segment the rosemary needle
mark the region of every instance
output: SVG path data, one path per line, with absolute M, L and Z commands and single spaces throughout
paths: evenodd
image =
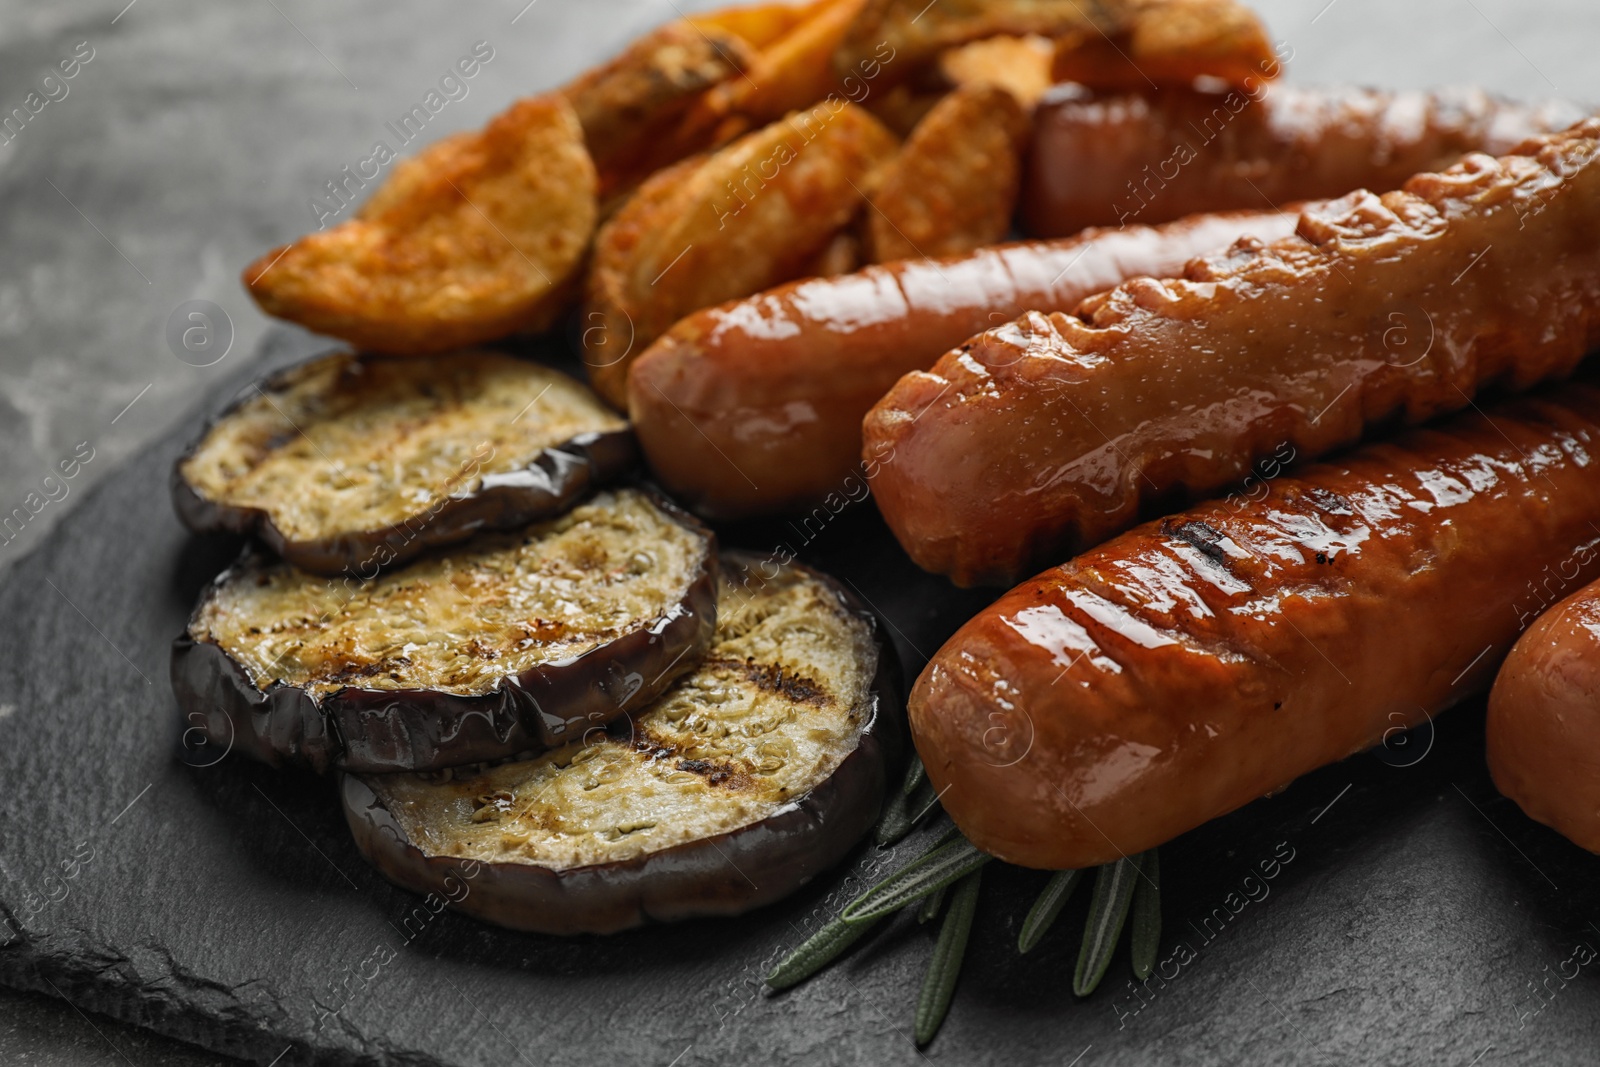
M 1024 954 L 1032 950 L 1052 925 L 1086 873 L 1082 868 L 1056 871 L 1024 919 L 1018 940 L 1018 952 Z
M 925 898 L 917 913 L 917 920 L 919 924 L 924 924 L 937 918 L 948 892 L 949 887 L 945 885 Z
M 1154 848 L 1140 857 L 1140 870 L 1143 876 L 1138 880 L 1133 899 L 1130 941 L 1133 971 L 1138 979 L 1142 981 L 1148 978 L 1154 969 L 1158 955 L 1161 929 L 1161 914 L 1158 853 Z
M 919 756 L 913 752 L 902 787 L 903 795 L 909 797 L 926 778 L 925 767 Z
M 820 929 L 781 961 L 765 979 L 766 984 L 775 991 L 787 989 L 807 979 L 831 963 L 875 927 L 876 923 L 848 923 L 841 919 L 834 919 Z
M 1096 988 L 1109 965 L 1126 919 L 1139 871 L 1139 859 L 1125 857 L 1098 870 L 1093 898 L 1077 963 L 1073 986 L 1076 996 L 1086 996 Z
M 905 794 L 891 790 L 884 802 L 884 808 L 875 829 L 875 841 L 881 848 L 895 843 L 909 833 L 912 827 L 907 798 Z
M 910 810 L 909 822 L 914 827 L 931 812 L 939 807 L 940 797 L 930 785 L 923 791 L 925 795 L 919 803 L 914 800 L 909 804 Z
M 962 836 L 933 849 L 864 893 L 849 904 L 841 914 L 842 920 L 853 923 L 864 923 L 892 913 L 973 872 L 993 858 L 980 851 Z
M 847 921 L 842 915 L 826 924 L 780 962 L 764 981 L 775 991 L 789 988 L 808 978 L 829 964 L 878 924 L 874 921 Z M 945 831 L 923 855 L 896 874 L 871 888 L 851 905 L 858 904 L 883 888 L 906 871 L 929 859 L 941 849 L 960 838 L 959 830 L 952 826 Z M 889 914 L 892 908 L 879 913 L 879 917 Z M 912 896 L 904 902 L 909 903 L 919 898 Z
M 918 1000 L 914 1031 L 916 1043 L 921 1046 L 932 1040 L 947 1015 L 968 942 L 975 912 L 982 871 L 980 866 L 963 877 L 955 887 Z

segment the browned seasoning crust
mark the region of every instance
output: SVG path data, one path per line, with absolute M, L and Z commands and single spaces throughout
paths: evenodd
M 1575 581 L 1596 577 L 1600 522 L 1600 388 L 1571 384 L 1448 421 L 1272 482 L 1264 499 L 1215 501 L 1136 529 L 1016 587 L 964 626 L 937 652 L 915 686 L 909 705 L 914 740 L 946 810 L 975 845 L 1008 861 L 1042 868 L 1081 868 L 1138 853 L 1278 789 L 1309 771 L 1378 743 L 1388 730 L 1411 726 L 1486 686 L 1523 625 L 1517 602 L 1546 569 L 1577 558 Z
M 1362 191 L 1305 210 L 1295 236 L 1267 245 L 1243 241 L 1227 254 L 1195 261 L 1177 280 L 1136 279 L 1084 302 L 1076 314 L 1032 315 L 985 332 L 942 358 L 931 372 L 908 374 L 866 415 L 863 456 L 894 455 L 873 486 L 877 503 L 903 546 L 920 565 L 964 584 L 1007 583 L 1133 524 L 1144 501 L 1217 491 L 1244 478 L 1258 460 L 1287 445 L 1304 458 L 1353 442 L 1373 422 L 1396 417 L 1414 423 L 1465 407 L 1478 390 L 1494 382 L 1517 390 L 1570 372 L 1600 338 L 1600 122 L 1592 119 L 1498 158 L 1473 154 L 1446 172 L 1420 175 L 1383 197 Z
M 714 130 L 684 127 L 683 119 L 714 89 L 731 79 L 740 80 L 754 60 L 754 49 L 738 35 L 713 26 L 700 26 L 680 18 L 642 36 L 610 61 L 585 72 L 559 90 L 574 110 L 599 178 L 599 200 L 603 204 L 632 187 L 649 174 L 711 144 Z
M 874 170 L 893 155 L 899 143 L 870 113 L 837 97 L 758 129 L 708 156 L 692 158 L 653 175 L 598 232 L 586 285 L 584 356 L 590 383 L 601 396 L 620 409 L 627 404 L 627 374 L 631 361 L 675 321 L 693 311 L 752 293 L 808 273 L 819 255 L 856 216 Z
M 952 47 L 1001 35 L 1036 35 L 1093 42 L 1112 38 L 1163 82 L 1174 76 L 1187 81 L 1204 74 L 1236 85 L 1269 70 L 1274 77 L 1278 69 L 1264 26 L 1250 9 L 1234 0 L 941 0 L 868 0 L 834 54 L 835 69 L 844 76 L 870 55 L 885 56 L 885 81 L 906 81 Z
M 408 355 L 430 354 L 548 328 L 566 306 L 598 218 L 597 178 L 577 116 L 564 96 L 551 94 L 517 101 L 478 131 L 454 134 L 401 161 L 353 217 L 264 254 L 244 271 L 243 282 L 264 311 L 366 350 Z
M 1028 112 L 1008 90 L 991 84 L 960 86 L 941 98 L 915 127 L 894 159 L 885 165 L 864 220 L 867 252 L 873 262 L 964 254 L 1000 242 L 1010 232 L 1020 184 L 1021 148 L 1028 134 Z

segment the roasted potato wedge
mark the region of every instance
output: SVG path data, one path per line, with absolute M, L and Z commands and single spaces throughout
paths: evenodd
M 654 175 L 599 232 L 588 284 L 584 359 L 594 388 L 619 409 L 626 404 L 626 371 L 631 358 L 685 313 L 753 293 L 804 274 L 860 207 L 872 173 L 894 155 L 896 138 L 866 111 L 835 98 L 756 131 L 693 165 L 682 165 Z
M 947 93 L 950 87 L 946 84 L 936 89 L 924 89 L 902 84 L 891 86 L 883 91 L 872 94 L 863 105 L 901 139 L 909 137 L 916 126 Z
M 994 85 L 976 84 L 952 91 L 930 110 L 884 173 L 866 219 L 868 248 L 872 262 L 959 254 L 1003 240 L 1009 230 L 1020 187 L 1021 150 L 1028 127 L 1027 112 L 1010 91 Z
M 1200 76 L 1214 76 L 1234 85 L 1252 86 L 1275 77 L 1281 71 L 1264 28 L 1254 14 L 1231 0 L 1169 0 L 1147 3 L 1135 13 L 1123 32 L 1109 35 L 1089 28 L 1059 38 L 1050 80 L 1078 82 L 1099 90 L 1144 92 L 1155 86 L 1187 86 Z
M 1024 106 L 1031 108 L 1053 84 L 1052 67 L 1057 47 L 1047 38 L 1036 35 L 1021 36 L 997 36 L 946 51 L 938 59 L 940 78 L 954 87 L 991 85 L 1006 89 Z
M 831 277 L 851 273 L 859 269 L 863 264 L 861 239 L 857 233 L 847 230 L 836 235 L 813 261 L 805 273 L 817 277 Z
M 731 82 L 742 83 L 755 58 L 755 49 L 741 34 L 713 25 L 679 19 L 645 35 L 609 63 L 585 73 L 562 89 L 582 125 L 586 142 L 599 174 L 601 201 L 628 190 L 653 171 L 709 146 L 715 134 L 711 129 L 682 123 L 688 114 L 714 87 Z
M 1039 35 L 1055 38 L 1077 35 L 1118 37 L 1138 30 L 1146 35 L 1155 54 L 1178 56 L 1192 49 L 1196 74 L 1212 75 L 1234 81 L 1263 75 L 1262 62 L 1276 64 L 1256 16 L 1235 0 L 994 0 L 868 0 L 834 56 L 835 71 L 843 76 L 871 58 L 883 63 L 887 81 L 903 82 L 927 68 L 946 49 L 998 35 Z
M 834 4 L 838 0 L 809 0 L 801 3 L 783 2 L 733 6 L 689 15 L 686 22 L 707 31 L 719 31 L 736 35 L 755 48 L 764 50 L 824 9 Z
M 726 114 L 743 116 L 756 123 L 768 123 L 794 110 L 812 106 L 833 91 L 846 95 L 847 88 L 829 63 L 863 5 L 865 0 L 829 0 L 812 6 L 810 16 L 759 52 L 747 78 L 727 81 L 710 95 L 713 106 Z M 852 90 L 847 94 L 853 99 L 862 94 Z
M 807 108 L 831 95 L 858 100 L 870 94 L 860 79 L 842 80 L 833 73 L 830 60 L 864 0 L 818 0 L 802 7 L 791 8 L 787 29 L 772 36 L 778 22 L 760 8 L 750 9 L 748 18 L 736 18 L 737 10 L 715 12 L 709 18 L 730 28 L 743 25 L 747 32 L 761 37 L 758 51 L 744 77 L 725 81 L 699 99 L 670 140 L 703 148 L 723 144 L 798 109 Z M 755 45 L 753 36 L 745 40 Z
M 265 311 L 371 351 L 399 354 L 435 353 L 547 327 L 562 307 L 597 222 L 597 182 L 576 114 L 562 96 L 552 95 L 519 101 L 478 132 L 450 137 L 399 165 L 390 182 L 356 218 L 267 253 L 244 271 L 244 284 Z

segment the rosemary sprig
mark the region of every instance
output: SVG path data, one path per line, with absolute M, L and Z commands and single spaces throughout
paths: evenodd
M 1109 965 L 1127 917 L 1139 871 L 1139 857 L 1125 857 L 1099 869 L 1075 972 L 1073 986 L 1075 994 L 1081 997 L 1086 996 L 1096 988 Z
M 885 801 L 884 811 L 876 828 L 876 839 L 881 848 L 897 843 L 931 813 L 939 809 L 939 796 L 925 779 L 915 794 L 892 793 Z
M 827 966 L 875 928 L 875 923 L 851 923 L 836 918 L 821 928 L 794 951 L 782 960 L 765 980 L 766 984 L 775 991 L 786 989 L 798 984 Z
M 914 797 L 910 806 L 910 822 L 913 827 L 919 823 L 932 812 L 939 808 L 940 802 L 939 794 L 935 792 L 930 784 L 923 791 L 922 797 L 919 801 Z
M 886 847 L 895 843 L 909 833 L 912 827 L 907 795 L 891 791 L 884 801 L 884 807 L 874 831 L 875 840 L 879 847 Z
M 775 991 L 790 988 L 821 970 L 877 925 L 874 921 L 852 921 L 842 915 L 825 925 L 777 964 L 765 980 L 767 985 Z M 959 832 L 953 826 L 943 834 L 912 864 L 875 885 L 853 901 L 851 907 L 866 900 L 958 838 Z
M 918 923 L 927 923 L 945 911 L 937 944 L 919 996 L 914 1035 L 919 1046 L 932 1041 L 948 1012 L 975 916 L 982 868 L 993 858 L 977 849 L 952 826 L 918 857 L 857 897 L 836 917 L 781 961 L 765 981 L 775 991 L 790 988 L 827 966 L 894 913 L 915 904 Z M 1152 972 L 1159 948 L 1160 926 L 1159 865 L 1155 849 L 1097 869 L 1096 883 L 1072 985 L 1077 996 L 1088 996 L 1104 977 L 1131 911 L 1134 926 L 1130 938 L 1134 973 L 1142 980 Z M 1056 872 L 1026 916 L 1017 942 L 1022 954 L 1035 948 L 1089 872 L 1085 869 Z
M 1081 869 L 1070 869 L 1055 872 L 1025 918 L 1018 939 L 1018 952 L 1023 955 L 1032 950 L 1052 925 L 1087 871 Z
M 847 922 L 863 923 L 891 914 L 964 877 L 991 860 L 991 856 L 979 850 L 962 836 L 945 844 L 941 844 L 864 893 L 845 908 L 840 917 Z
M 947 1015 L 966 950 L 975 913 L 982 872 L 980 867 L 965 876 L 956 884 L 918 1000 L 914 1031 L 916 1043 L 921 1046 L 932 1040 Z
M 925 767 L 918 754 L 913 753 L 902 786 L 902 794 L 907 797 L 911 796 L 922 782 L 926 780 L 926 774 Z
M 1140 862 L 1141 877 L 1136 886 L 1132 908 L 1131 954 L 1133 971 L 1140 981 L 1147 979 L 1154 969 L 1158 955 L 1161 926 L 1158 852 L 1153 849 L 1141 855 Z
M 924 765 L 919 756 L 913 753 L 899 793 L 891 791 L 885 801 L 884 808 L 875 830 L 875 838 L 879 847 L 886 847 L 899 841 L 932 812 L 938 809 L 938 796 L 928 782 Z

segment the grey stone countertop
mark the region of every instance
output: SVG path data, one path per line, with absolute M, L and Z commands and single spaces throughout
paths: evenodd
M 107 0 L 0 0 L 0 115 L 22 106 L 32 91 L 50 98 L 26 124 L 0 141 L 0 515 L 37 492 L 48 502 L 15 538 L 0 537 L 0 572 L 20 565 L 85 489 L 180 419 L 238 355 L 252 351 L 270 326 L 239 286 L 239 271 L 259 253 L 316 226 L 311 200 L 341 167 L 355 162 L 477 42 L 487 42 L 494 56 L 426 128 L 427 140 L 482 123 L 512 98 L 558 84 L 638 33 L 700 3 L 682 0 L 500 0 L 469 5 L 297 0 Z M 1257 0 L 1273 36 L 1293 46 L 1289 78 L 1300 83 L 1356 83 L 1398 88 L 1471 83 L 1514 97 L 1600 101 L 1600 5 L 1584 0 Z M 45 998 L 0 991 L 0 1062 L 45 1067 L 214 1063 L 218 1058 Z M 213 353 L 229 352 L 209 367 L 168 340 L 172 325 L 213 329 Z M 71 480 L 43 481 L 75 454 L 82 461 Z

